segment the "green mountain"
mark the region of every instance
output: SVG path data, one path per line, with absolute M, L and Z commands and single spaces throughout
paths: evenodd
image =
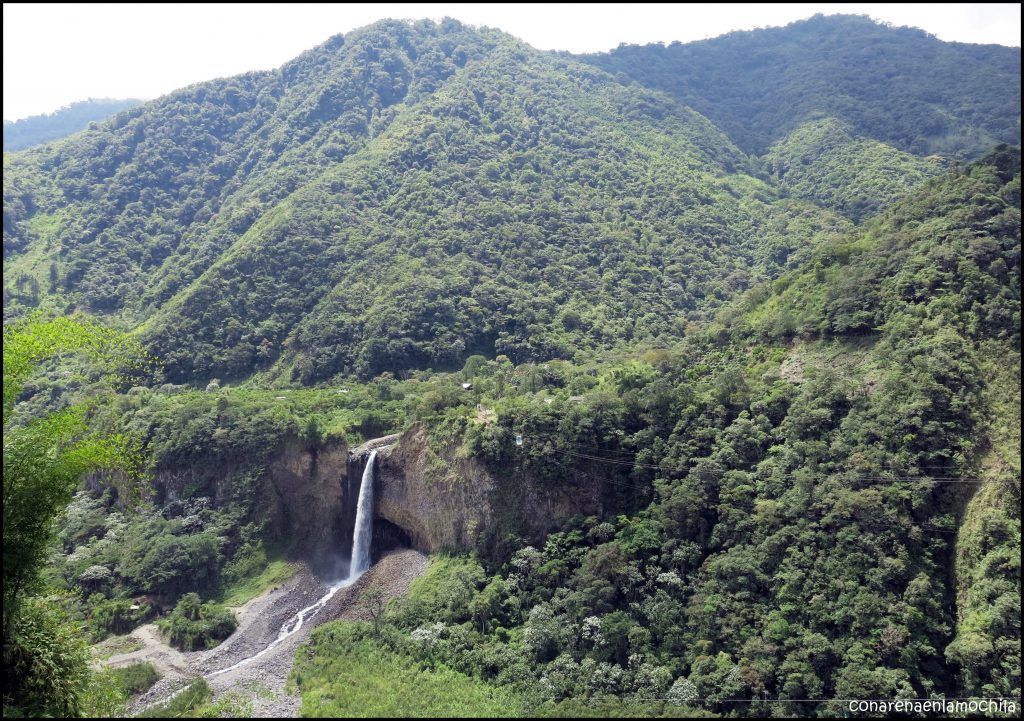
M 4 185 L 5 313 L 36 306 L 114 314 L 140 329 L 174 381 L 245 377 L 257 371 L 310 383 L 344 375 L 458 367 L 470 354 L 506 355 L 515 362 L 538 361 L 630 345 L 669 343 L 731 296 L 800 262 L 812 245 L 846 228 L 846 221 L 813 203 L 859 221 L 940 168 L 874 140 L 894 133 L 813 92 L 855 48 L 872 59 L 899 49 L 900 62 L 950 69 L 946 55 L 976 54 L 991 66 L 1012 51 L 960 47 L 854 18 L 820 18 L 777 30 L 664 49 L 621 49 L 594 62 L 629 56 L 631 67 L 663 68 L 689 53 L 744 43 L 756 57 L 797 53 L 775 79 L 803 89 L 808 105 L 853 118 L 801 125 L 771 148 L 763 164 L 752 161 L 706 118 L 668 98 L 566 58 L 540 53 L 497 31 L 469 29 L 456 22 L 382 23 L 333 39 L 276 70 L 199 84 L 143 105 L 69 139 L 6 158 Z M 887 92 L 913 95 L 900 78 L 884 84 L 861 66 L 857 93 L 881 87 L 858 112 L 888 101 Z M 932 75 L 917 77 L 915 92 L 934 95 L 934 106 L 966 119 L 967 92 L 947 102 Z M 1006 69 L 985 101 L 995 109 L 1017 97 Z M 718 118 L 722 109 L 664 82 L 653 83 Z M 960 63 L 950 83 L 978 88 L 976 61 Z M 758 85 L 761 103 L 780 103 L 787 94 L 766 81 Z M 920 129 L 918 106 L 883 115 Z M 699 67 L 728 71 L 724 63 L 698 54 Z M 847 39 L 826 53 L 821 47 L 839 34 Z M 727 130 L 749 141 L 727 118 L 718 119 Z M 786 122 L 809 114 L 798 103 Z
M 804 124 L 781 141 L 772 146 L 763 158 L 774 179 L 793 196 L 820 204 L 857 221 L 876 213 L 925 180 L 942 172 L 946 162 L 938 156 L 922 159 L 894 148 L 882 142 L 853 135 L 845 124 L 833 118 Z
M 90 123 L 102 121 L 122 111 L 136 106 L 144 101 L 132 99 L 121 100 L 107 99 L 91 99 L 73 103 L 48 114 L 35 115 L 15 121 L 3 120 L 3 148 L 4 152 L 20 150 L 62 138 L 85 129 Z
M 857 135 L 879 140 L 911 153 L 975 157 L 999 142 L 1020 144 L 1020 48 L 944 42 L 918 29 L 881 25 L 863 16 L 818 16 L 783 27 L 732 33 L 706 41 L 640 46 L 623 45 L 611 52 L 580 57 L 585 61 L 644 86 L 661 90 L 709 118 L 745 151 L 760 154 L 808 121 L 832 116 L 846 122 Z
M 211 595 L 236 582 L 242 569 L 264 569 L 281 504 L 303 502 L 300 524 L 308 536 L 324 521 L 321 505 L 273 484 L 294 483 L 294 471 L 273 470 L 277 452 L 293 470 L 307 452 L 326 468 L 340 440 L 405 431 L 395 455 L 409 463 L 401 484 L 420 485 L 431 499 L 494 485 L 479 501 L 491 508 L 490 520 L 476 528 L 467 556 L 435 558 L 406 603 L 382 613 L 374 624 L 341 622 L 317 630 L 297 658 L 295 678 L 307 713 L 376 708 L 366 688 L 417 689 L 444 684 L 452 693 L 389 696 L 394 713 L 485 707 L 497 695 L 510 715 L 670 715 L 682 712 L 785 716 L 839 715 L 849 698 L 1016 697 L 1020 680 L 1020 150 L 1003 145 L 976 163 L 927 181 L 875 217 L 812 249 L 806 261 L 721 308 L 715 320 L 667 349 L 630 353 L 617 360 L 520 365 L 476 356 L 458 373 L 439 373 L 306 390 L 135 388 L 98 413 L 99 426 L 137 434 L 154 464 L 161 506 L 126 519 L 99 493 L 79 493 L 64 524 L 54 574 L 82 596 L 92 632 L 100 637 L 143 622 L 105 610 L 129 594 L 156 593 L 167 602 L 196 587 Z M 57 375 L 35 387 L 31 402 L 44 404 L 80 382 Z M 89 595 L 97 567 L 118 569 L 110 599 Z M 451 527 L 451 518 L 424 501 L 419 522 Z M 388 489 L 395 466 L 380 466 L 379 483 Z M 324 492 L 312 479 L 302 493 Z M 574 498 L 558 517 L 551 508 Z
M 312 636 L 311 653 L 297 663 L 308 710 L 340 710 L 352 691 L 333 677 L 340 666 L 412 665 L 423 670 L 385 677 L 395 685 L 426 683 L 438 663 L 511 694 L 528 715 L 670 715 L 688 707 L 714 713 L 779 717 L 841 715 L 849 699 L 954 697 L 1015 698 L 1020 689 L 1020 268 L 1020 150 L 1003 146 L 973 165 L 932 180 L 838 242 L 815 249 L 814 259 L 724 309 L 716 323 L 668 351 L 604 366 L 591 388 L 575 398 L 563 386 L 580 388 L 586 369 L 565 370 L 499 398 L 487 385 L 483 402 L 496 410 L 494 423 L 477 423 L 471 403 L 452 404 L 431 426 L 464 429 L 453 445 L 486 464 L 511 498 L 569 487 L 581 499 L 601 494 L 604 515 L 568 519 L 555 532 L 536 538 L 528 517 L 504 518 L 485 533 L 467 567 L 433 566 L 436 574 L 409 604 L 386 615 L 384 630 L 335 623 Z
M 459 364 L 472 353 L 503 354 L 518 362 L 681 336 L 686 322 L 733 294 L 797 261 L 818 233 L 842 230 L 846 221 L 803 202 L 794 202 L 757 176 L 746 157 L 704 118 L 659 94 L 623 86 L 599 70 L 532 50 L 502 33 L 472 31 L 456 23 L 411 25 L 386 22 L 332 41 L 276 71 L 197 86 L 159 100 L 61 144 L 12 157 L 5 174 L 10 252 L 22 251 L 6 271 L 12 299 L 47 283 L 61 302 L 145 322 L 143 333 L 174 380 L 245 376 L 258 369 L 290 367 L 301 381 Z
M 740 716 L 838 716 L 850 712 L 845 699 L 1020 698 L 1020 147 L 996 140 L 1019 141 L 1019 50 L 956 44 L 846 16 L 686 45 L 629 47 L 591 58 L 539 52 L 498 31 L 444 23 L 385 21 L 330 40 L 277 70 L 202 83 L 129 110 L 53 144 L 4 155 L 4 290 L 5 352 L 5 480 L 17 478 L 20 505 L 5 503 L 5 528 L 19 528 L 36 556 L 17 555 L 28 589 L 4 587 L 20 603 L 5 620 L 5 715 L 121 715 L 131 694 L 152 684 L 157 668 L 90 672 L 82 634 L 124 649 L 122 635 L 157 617 L 169 643 L 191 650 L 237 633 L 226 652 L 184 661 L 201 674 L 275 639 L 285 608 L 297 610 L 324 592 L 287 562 L 331 563 L 351 539 L 367 448 L 375 447 L 375 551 L 406 545 L 433 556 L 393 557 L 333 600 L 366 621 L 327 622 L 281 661 L 307 715 Z M 170 699 L 166 691 L 187 679 L 174 669 L 155 691 L 177 715 L 245 714 L 280 701 L 239 681 L 209 676 Z M 289 590 L 237 628 L 225 608 L 287 583 Z M 40 322 L 33 314 L 91 313 L 129 336 L 64 319 Z M 95 471 L 75 491 L 57 462 L 66 457 Z M 57 471 L 66 479 L 43 488 L 45 519 L 30 484 Z M 156 371 L 140 359 L 133 340 L 157 357 Z

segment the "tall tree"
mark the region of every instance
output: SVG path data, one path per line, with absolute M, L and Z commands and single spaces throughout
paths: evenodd
M 29 597 L 43 590 L 40 573 L 52 535 L 54 521 L 85 473 L 103 469 L 120 471 L 123 478 L 135 477 L 139 464 L 129 439 L 119 434 L 104 435 L 89 428 L 87 404 L 72 405 L 42 418 L 22 419 L 15 413 L 15 404 L 29 377 L 43 362 L 68 353 L 84 353 L 103 368 L 108 376 L 116 376 L 122 366 L 143 357 L 131 340 L 92 321 L 70 318 L 46 319 L 35 316 L 5 326 L 3 340 L 3 653 L 5 673 L 4 716 L 11 711 L 58 715 L 77 714 L 82 687 L 88 676 L 81 642 L 53 609 L 39 603 L 28 603 Z

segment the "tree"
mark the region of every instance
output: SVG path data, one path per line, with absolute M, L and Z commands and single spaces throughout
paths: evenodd
M 375 636 L 379 636 L 380 626 L 380 618 L 387 604 L 387 598 L 383 589 L 380 586 L 374 585 L 365 590 L 362 595 L 363 602 L 373 622 Z
M 80 351 L 111 374 L 145 356 L 125 337 L 91 321 L 72 318 L 45 319 L 35 315 L 5 326 L 3 340 L 3 594 L 3 647 L 5 671 L 4 709 L 35 708 L 49 716 L 76 713 L 83 680 L 87 678 L 85 654 L 81 653 L 57 613 L 38 609 L 22 618 L 25 598 L 41 589 L 40 570 L 52 537 L 53 522 L 84 474 L 103 469 L 121 471 L 125 478 L 137 478 L 138 459 L 128 438 L 120 435 L 103 435 L 89 428 L 87 407 L 78 404 L 41 418 L 17 419 L 14 406 L 26 382 L 40 362 L 68 353 Z

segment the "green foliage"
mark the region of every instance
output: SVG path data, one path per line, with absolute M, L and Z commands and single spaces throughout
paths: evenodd
M 782 186 L 796 197 L 821 204 L 858 222 L 891 205 L 893 201 L 929 178 L 941 173 L 943 169 L 941 158 L 920 159 L 878 141 L 855 137 L 844 124 L 834 118 L 804 124 L 770 149 L 765 158 L 769 170 Z
M 998 142 L 1020 143 L 1020 48 L 942 42 L 923 30 L 879 24 L 865 16 L 818 16 L 783 27 L 734 32 L 711 40 L 663 45 L 624 45 L 608 53 L 581 57 L 588 62 L 649 87 L 662 90 L 711 119 L 745 150 L 759 154 L 809 120 L 832 116 L 850 124 L 856 133 L 920 155 L 938 152 L 975 157 Z
M 155 667 L 147 662 L 115 668 L 107 668 L 93 673 L 88 686 L 82 697 L 81 710 L 82 716 L 91 718 L 122 717 L 126 715 L 126 704 L 132 697 L 145 692 L 161 678 Z
M 89 685 L 88 648 L 80 628 L 68 619 L 58 603 L 48 599 L 35 598 L 19 605 L 18 614 L 11 614 L 10 627 L 5 628 L 3 647 L 4 676 L 3 717 L 36 716 L 69 717 L 78 716 Z
M 125 458 L 125 446 L 121 439 L 90 436 L 83 412 L 76 409 L 55 414 L 20 428 L 4 428 L 4 625 L 6 629 L 23 595 L 38 590 L 38 573 L 51 539 L 51 523 L 70 498 L 75 487 L 86 472 L 105 467 L 114 468 Z
M 16 416 L 14 403 L 38 364 L 64 353 L 84 352 L 112 367 L 133 359 L 133 346 L 114 333 L 94 323 L 67 318 L 49 320 L 33 317 L 4 326 L 3 581 L 4 590 L 3 639 L 5 670 L 4 707 L 45 715 L 76 715 L 89 678 L 79 628 L 62 621 L 59 614 L 38 599 L 25 606 L 25 599 L 42 590 L 41 575 L 43 559 L 54 537 L 52 524 L 85 473 L 100 470 L 118 470 L 131 480 L 139 464 L 132 444 L 124 434 L 103 435 L 90 428 L 85 406 L 75 406 L 41 417 L 27 419 Z M 122 485 L 130 491 L 131 481 Z
M 170 615 L 157 621 L 157 625 L 167 636 L 171 645 L 186 651 L 212 648 L 232 634 L 237 626 L 237 619 L 231 611 L 215 604 L 203 604 L 196 593 L 187 593 L 181 597 Z
M 280 72 L 214 82 L 141 107 L 119 121 L 69 140 L 59 158 L 46 148 L 21 154 L 8 163 L 9 195 L 28 199 L 11 220 L 11 247 L 39 254 L 34 269 L 56 262 L 59 294 L 94 311 L 146 319 L 140 333 L 175 382 L 246 377 L 259 370 L 308 384 L 343 374 L 367 378 L 425 368 L 458 369 L 470 355 L 505 355 L 515 362 L 573 357 L 577 352 L 681 337 L 686 317 L 697 317 L 749 285 L 797 262 L 818 232 L 845 228 L 843 219 L 780 196 L 771 186 L 753 177 L 746 157 L 702 117 L 656 93 L 625 87 L 598 70 L 533 50 L 502 34 L 446 23 L 381 23 L 328 42 Z M 44 239 L 30 219 L 60 211 L 63 221 Z M 203 117 L 181 134 L 176 118 Z
M 958 619 L 956 636 L 945 650 L 946 659 L 958 672 L 958 686 L 964 694 L 995 697 L 1015 695 L 1020 685 L 1020 561 L 1020 354 L 1001 352 L 994 346 L 988 345 L 983 373 L 990 381 L 985 391 L 989 420 L 989 446 L 982 466 L 984 483 L 967 501 L 958 535 L 956 551 L 956 586 Z
M 72 591 L 64 606 L 98 637 L 142 623 L 150 609 L 178 605 L 160 624 L 180 648 L 207 648 L 235 628 L 232 614 L 202 599 L 241 601 L 283 577 L 280 539 L 271 538 L 271 455 L 283 448 L 312 453 L 403 429 L 426 442 L 425 482 L 475 483 L 477 467 L 494 479 L 490 522 L 467 531 L 476 555 L 436 557 L 405 601 L 385 607 L 378 588 L 369 597 L 374 624 L 325 624 L 300 654 L 294 677 L 308 714 L 830 715 L 837 709 L 801 699 L 1019 695 L 1019 543 L 1020 151 L 1007 145 L 949 173 L 901 151 L 974 153 L 995 138 L 1019 140 L 1019 51 L 959 46 L 855 18 L 823 18 L 684 46 L 622 48 L 592 61 L 641 81 L 632 85 L 566 57 L 535 52 L 503 34 L 447 22 L 384 22 L 330 41 L 277 70 L 197 85 L 131 111 L 61 143 L 5 157 L 5 312 L 17 319 L 30 307 L 109 312 L 164 358 L 172 385 L 132 388 L 107 403 L 104 392 L 137 376 L 136 347 L 94 324 L 29 316 L 4 326 L 5 661 L 15 680 L 4 707 L 55 714 L 117 709 L 126 694 L 106 675 L 89 682 L 73 629 L 50 610 L 17 615 L 18 601 L 44 586 L 40 570 L 55 518 L 85 471 L 102 470 L 67 508 L 45 581 Z M 130 437 L 165 481 L 143 505 L 122 492 Z M 154 715 L 245 713 L 245 703 L 212 702 L 202 681 Z M 688 104 L 705 111 L 764 161 L 749 158 Z M 87 357 L 58 367 L 52 358 L 68 350 Z
M 91 681 L 83 694 L 81 704 L 81 715 L 88 718 L 106 718 L 123 717 L 126 713 L 127 693 L 115 674 L 111 669 L 93 672 Z
M 110 669 L 109 673 L 113 676 L 120 688 L 127 697 L 143 693 L 156 683 L 161 676 L 151 663 L 144 663 L 137 663 L 126 666 Z
M 576 714 L 610 696 L 652 713 L 688 713 L 695 704 L 712 713 L 791 716 L 836 711 L 802 699 L 1017 695 L 1019 686 L 1019 330 L 1020 282 L 1012 261 L 1019 256 L 1019 150 L 1003 147 L 974 165 L 923 185 L 795 273 L 746 298 L 706 331 L 667 352 L 529 378 L 537 368 L 511 369 L 521 382 L 496 397 L 486 361 L 471 364 L 486 416 L 461 404 L 435 408 L 427 422 L 434 427 L 458 427 L 466 451 L 502 479 L 495 512 L 529 480 L 531 494 L 623 488 L 625 499 L 603 494 L 603 516 L 569 518 L 555 532 L 501 518 L 477 548 L 478 558 L 436 558 L 404 602 L 387 610 L 373 632 L 375 647 L 431 670 L 449 669 L 518 695 L 521 709 L 557 709 Z M 335 644 L 314 645 L 312 665 L 369 632 L 328 625 Z M 792 311 L 800 342 L 771 318 L 785 308 Z M 303 686 L 324 701 L 327 673 Z M 949 562 L 956 556 L 958 583 L 949 583 Z M 866 328 L 853 319 L 861 311 L 874 320 Z M 645 703 L 645 699 L 671 699 L 670 706 Z
M 154 319 L 147 336 L 174 378 L 245 375 L 260 366 L 256 353 L 264 338 L 282 351 L 294 379 L 306 383 L 348 373 L 365 378 L 416 368 L 458 368 L 470 354 L 505 355 L 517 362 L 570 356 L 578 350 L 679 334 L 670 317 L 693 310 L 704 300 L 728 296 L 749 274 L 771 276 L 821 228 L 843 227 L 832 217 L 777 199 L 764 185 L 752 193 L 742 179 L 718 179 L 741 171 L 743 158 L 700 117 L 656 97 L 629 93 L 605 76 L 534 53 L 506 39 L 431 97 L 404 109 L 368 147 L 289 197 L 249 229 L 207 279 L 176 297 Z M 522 115 L 522 104 L 548 97 L 534 118 Z M 564 307 L 577 307 L 587 315 L 566 325 Z M 542 127 L 561 127 L 558 137 L 539 132 Z M 728 238 L 732 259 L 717 250 Z M 640 202 L 644 195 L 662 199 L 657 205 Z
M 426 572 L 413 582 L 409 595 L 398 612 L 408 626 L 427 620 L 458 623 L 468 620 L 471 616 L 470 603 L 479 587 L 485 580 L 484 570 L 475 561 L 462 557 L 434 556 Z
M 88 318 L 79 317 L 48 318 L 35 314 L 16 322 L 5 323 L 3 341 L 4 406 L 3 421 L 5 430 L 11 421 L 15 403 L 27 380 L 43 361 L 64 355 L 82 353 L 92 360 L 100 363 L 103 370 L 116 375 L 129 366 L 138 366 L 145 358 L 138 344 L 125 336 Z
M 121 598 L 106 599 L 102 594 L 95 594 L 88 599 L 89 616 L 88 620 L 94 641 L 101 640 L 109 635 L 119 635 L 127 633 L 146 622 L 152 614 L 152 608 L 146 603 L 137 603 L 131 599 Z
M 956 171 L 930 182 L 843 242 L 820 248 L 809 266 L 780 278 L 768 298 L 753 293 L 720 319 L 733 326 L 731 314 L 740 316 L 736 326 L 755 331 L 763 337 L 787 337 L 796 333 L 804 335 L 866 333 L 889 327 L 894 335 L 910 332 L 906 327 L 925 323 L 934 328 L 947 327 L 971 338 L 993 337 L 1019 344 L 1020 150 L 1002 145 L 969 170 Z
M 217 510 L 209 509 L 209 498 L 170 502 L 159 511 L 149 506 L 138 506 L 129 514 L 123 514 L 116 507 L 108 508 L 109 492 L 98 498 L 86 490 L 77 494 L 64 515 L 61 552 L 52 555 L 50 582 L 76 592 L 80 598 L 76 610 L 87 622 L 97 641 L 110 633 L 125 633 L 150 619 L 154 613 L 173 605 L 183 593 L 198 590 L 209 596 L 222 594 L 228 583 L 235 584 L 233 594 L 245 593 L 264 571 L 267 563 L 259 536 L 259 526 L 240 523 L 236 506 Z M 254 546 L 260 550 L 257 558 L 249 553 Z M 99 508 L 107 512 L 98 519 L 94 515 Z M 225 569 L 227 558 L 238 563 Z M 254 575 L 243 577 L 236 574 L 241 570 Z M 80 523 L 90 530 L 86 536 Z
M 143 101 L 137 100 L 90 99 L 73 103 L 48 114 L 31 116 L 15 121 L 3 120 L 3 152 L 21 150 L 42 143 L 60 139 L 73 133 L 83 130 L 91 123 L 105 120 L 118 113 L 138 105 Z
M 281 559 L 272 560 L 261 565 L 250 564 L 247 558 L 243 569 L 236 562 L 225 569 L 229 584 L 218 599 L 221 604 L 231 607 L 238 607 L 270 588 L 282 585 L 292 577 L 296 570 L 295 566 Z
M 137 713 L 136 717 L 149 718 L 169 718 L 197 716 L 199 711 L 203 710 L 213 693 L 208 683 L 202 677 L 191 681 L 187 687 L 168 701 L 155 705 Z
M 319 627 L 312 633 L 305 651 L 298 653 L 290 681 L 302 695 L 301 715 L 308 717 L 384 716 L 389 717 L 453 717 L 469 716 L 506 717 L 519 715 L 516 697 L 512 694 L 446 668 L 422 669 L 415 661 L 381 648 L 374 642 L 369 624 L 346 624 L 336 623 Z
M 208 589 L 213 585 L 221 558 L 216 537 L 208 532 L 178 536 L 158 535 L 145 552 L 129 559 L 129 564 L 123 570 L 126 576 L 133 581 L 143 590 L 173 597 L 189 589 Z

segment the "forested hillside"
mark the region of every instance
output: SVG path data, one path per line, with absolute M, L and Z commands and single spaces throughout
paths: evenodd
M 62 138 L 85 129 L 91 123 L 106 120 L 117 113 L 138 105 L 143 101 L 132 99 L 119 100 L 107 99 L 91 99 L 70 104 L 51 113 L 33 116 L 14 121 L 3 120 L 3 148 L 5 152 L 19 150 Z
M 565 714 L 586 698 L 591 713 L 666 712 L 679 705 L 725 714 L 790 716 L 843 713 L 846 706 L 826 699 L 962 697 L 1016 697 L 1020 688 L 1020 502 L 1019 420 L 1005 394 L 1019 398 L 1020 150 L 1004 147 L 975 165 L 929 183 L 878 219 L 723 313 L 717 324 L 674 350 L 606 368 L 578 407 L 559 382 L 543 382 L 539 392 L 486 400 L 498 411 L 495 425 L 474 423 L 469 406 L 448 408 L 439 427 L 464 427 L 465 450 L 515 479 L 521 470 L 556 484 L 587 468 L 624 510 L 644 498 L 650 505 L 630 514 L 578 519 L 542 540 L 517 536 L 514 523 L 483 539 L 476 560 L 437 566 L 415 600 L 388 615 L 386 631 L 347 624 L 314 634 L 312 658 L 301 660 L 296 673 L 310 714 L 342 709 L 348 690 L 328 675 L 337 664 L 381 663 L 366 642 L 429 669 L 447 667 L 515 692 L 520 711 Z M 411 685 L 414 672 L 395 670 L 392 682 Z
M 640 46 L 623 45 L 608 53 L 583 56 L 583 60 L 647 87 L 662 90 L 709 118 L 747 152 L 760 154 L 804 123 L 832 116 L 848 123 L 856 133 L 920 155 L 938 153 L 973 158 L 1000 142 L 1020 144 L 1020 49 L 993 45 L 973 45 L 943 42 L 919 29 L 885 26 L 862 16 L 819 16 L 784 27 L 737 32 L 698 42 Z
M 588 60 L 617 73 L 616 60 L 652 73 L 641 80 L 706 113 L 749 150 L 769 150 L 763 164 L 750 160 L 705 118 L 659 94 L 533 50 L 503 34 L 459 25 L 386 22 L 331 40 L 279 69 L 196 85 L 139 107 L 64 142 L 4 159 L 5 315 L 33 307 L 117 314 L 143 331 L 173 380 L 239 377 L 262 371 L 310 382 L 335 376 L 456 365 L 475 352 L 523 361 L 570 357 L 578 350 L 670 341 L 723 300 L 799 261 L 810 245 L 845 227 L 845 220 L 809 205 L 814 203 L 860 222 L 945 165 L 942 158 L 922 160 L 882 142 L 913 150 L 984 148 L 995 138 L 1014 141 L 1020 80 L 1011 49 L 960 46 L 843 16 L 670 48 L 625 49 Z M 958 118 L 939 144 L 924 113 Z M 758 58 L 755 73 L 737 72 L 713 52 L 730 57 Z M 732 121 L 741 117 L 768 124 L 756 137 Z M 728 114 L 725 98 L 763 111 Z M 723 75 L 689 82 L 689 66 Z M 909 138 L 907 127 L 928 134 L 928 142 Z M 713 85 L 716 106 L 697 92 Z M 805 123 L 821 111 L 839 118 Z
M 343 373 L 369 377 L 385 371 L 459 365 L 472 353 L 507 354 L 515 362 L 571 357 L 575 351 L 680 337 L 688 319 L 799 260 L 817 236 L 844 229 L 847 222 L 808 203 L 784 199 L 709 121 L 659 94 L 622 86 L 600 71 L 535 51 L 507 36 L 448 25 L 383 23 L 328 43 L 276 72 L 197 86 L 146 106 L 59 146 L 12 157 L 6 177 L 10 261 L 5 275 L 10 299 L 28 304 L 54 302 L 146 321 L 144 335 L 174 381 L 243 376 L 275 365 L 305 383 Z M 185 116 L 203 118 L 199 124 L 182 125 Z
M 764 157 L 770 173 L 783 188 L 796 197 L 823 205 L 857 221 L 875 214 L 925 180 L 942 172 L 946 162 L 940 155 L 922 159 L 881 142 L 853 135 L 845 124 L 834 119 L 808 122 L 773 146 Z

